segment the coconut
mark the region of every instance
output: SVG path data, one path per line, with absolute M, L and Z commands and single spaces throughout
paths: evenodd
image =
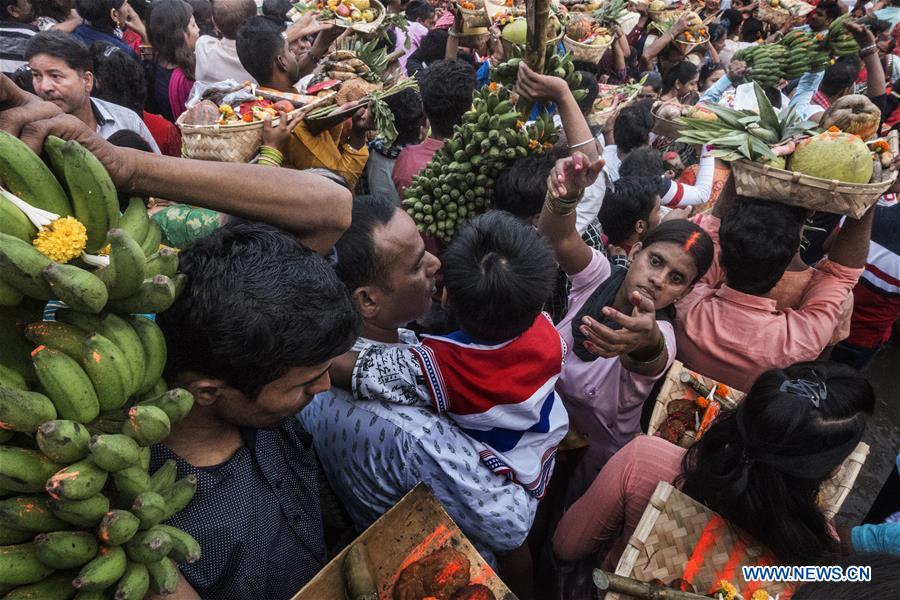
M 830 105 L 820 120 L 821 127 L 825 129 L 835 126 L 842 131 L 857 135 L 864 140 L 868 140 L 876 134 L 880 125 L 881 113 L 878 107 L 865 95 L 854 94 L 841 97 Z
M 527 27 L 527 23 L 526 19 L 517 19 L 514 20 L 503 28 L 501 34 L 502 38 L 513 44 L 520 45 L 525 45 L 526 41 Z
M 790 157 L 788 164 L 790 170 L 825 179 L 857 184 L 868 183 L 871 179 L 873 168 L 872 155 L 865 143 L 858 136 L 840 132 L 827 131 L 799 142 Z

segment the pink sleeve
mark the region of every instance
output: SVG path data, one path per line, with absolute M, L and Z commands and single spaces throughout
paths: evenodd
M 186 102 L 189 97 L 194 82 L 185 75 L 181 68 L 176 68 L 172 74 L 169 86 L 169 102 L 172 110 L 173 118 L 177 120 L 180 115 L 186 110 Z
M 708 285 L 714 287 L 724 280 L 724 274 L 719 261 L 720 252 L 719 231 L 721 223 L 719 218 L 710 214 L 701 214 L 691 220 L 704 229 L 709 234 L 714 246 L 714 255 L 713 260 L 707 272 L 700 280 L 700 282 Z

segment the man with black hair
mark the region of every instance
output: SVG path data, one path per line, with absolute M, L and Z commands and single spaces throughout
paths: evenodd
M 873 210 L 857 220 L 848 219 L 835 239 L 828 256 L 818 263 L 798 308 L 780 310 L 772 294 L 798 250 L 806 211 L 781 204 L 737 196 L 735 206 L 719 208 L 721 227 L 716 231 L 717 222 L 701 223 L 719 243 L 719 264 L 714 264 L 690 294 L 677 304 L 676 332 L 679 358 L 690 368 L 745 392 L 760 374 L 769 368 L 782 368 L 793 363 L 816 359 L 830 343 L 850 293 L 863 271 L 868 250 Z
M 179 268 L 189 279 L 184 292 L 171 308 L 157 317 L 169 349 L 165 380 L 194 394 L 194 406 L 163 443 L 152 446 L 152 469 L 169 459 L 177 461 L 180 475 L 194 474 L 199 485 L 191 504 L 168 522 L 192 534 L 206 550 L 198 562 L 180 567 L 191 586 L 203 597 L 289 599 L 327 563 L 320 504 L 317 462 L 310 437 L 293 418 L 316 394 L 330 388 L 328 369 L 334 357 L 349 349 L 358 333 L 359 316 L 346 289 L 324 257 L 302 246 L 293 236 L 268 225 L 233 221 L 182 254 Z
M 422 407 L 381 402 L 378 398 L 358 400 L 348 391 L 337 387 L 338 378 L 330 391 L 320 394 L 298 417 L 311 434 L 323 467 L 338 496 L 343 499 L 357 529 L 364 530 L 421 480 L 426 482 L 449 514 L 486 557 L 516 548 L 524 542 L 535 514 L 537 500 L 506 477 L 494 474 L 479 460 L 477 443 L 453 423 Z M 357 196 L 354 200 L 352 224 L 336 244 L 338 277 L 346 284 L 363 319 L 362 334 L 352 350 L 357 353 L 370 348 L 419 343 L 414 333 L 403 327 L 429 311 L 439 260 L 427 251 L 411 217 L 385 197 Z M 345 384 L 350 381 L 348 364 Z M 508 507 L 517 507 L 512 515 Z
M 343 122 L 346 118 L 346 114 L 341 113 L 336 117 L 325 121 L 323 129 L 319 132 L 312 131 L 306 122 L 301 120 L 294 128 L 285 128 L 284 134 L 275 145 L 274 150 L 283 155 L 283 164 L 295 169 L 325 168 L 341 176 L 351 189 L 355 187 L 368 159 L 366 140 L 367 132 L 374 128 L 373 116 L 367 106 L 361 106 L 352 117 L 352 125 L 349 135 L 343 134 Z M 241 63 L 260 85 L 277 92 L 295 93 L 295 86 L 302 73 L 302 64 L 289 48 L 290 36 L 285 36 L 285 28 L 283 24 L 266 17 L 256 16 L 245 22 L 237 34 L 236 47 Z
M 623 248 L 626 253 L 660 222 L 660 193 L 668 188 L 668 181 L 657 177 L 641 176 L 619 178 L 614 188 L 607 191 L 598 215 L 604 233 L 608 238 L 609 244 Z
M 253 76 L 242 66 L 237 54 L 236 39 L 238 30 L 245 21 L 257 14 L 257 6 L 255 0 L 214 0 L 212 4 L 212 16 L 214 24 L 222 38 L 202 34 L 195 44 L 195 81 L 202 85 L 210 85 L 217 82 L 232 79 L 240 83 L 247 80 L 254 81 Z
M 33 75 L 32 82 L 37 95 L 61 108 L 66 113 L 74 115 L 105 138 L 118 131 L 128 129 L 136 132 L 144 138 L 155 153 L 159 153 L 158 145 L 140 116 L 131 109 L 91 96 L 94 84 L 93 63 L 90 51 L 78 40 L 68 33 L 50 30 L 36 34 L 27 44 L 25 56 Z
M 0 73 L 10 75 L 26 64 L 25 53 L 25 48 L 29 40 L 38 32 L 38 28 L 31 24 L 34 19 L 34 11 L 31 0 L 0 0 Z
M 809 15 L 807 22 L 812 32 L 817 33 L 826 31 L 833 21 L 841 15 L 843 11 L 840 5 L 837 1 L 827 1 L 819 3 L 813 11 Z
M 606 144 L 603 151 L 604 169 L 612 182 L 619 180 L 619 167 L 622 161 L 632 150 L 649 144 L 649 136 L 654 124 L 654 120 L 651 112 L 652 100 L 643 100 L 634 104 L 624 107 L 612 118 L 608 120 L 605 130 Z
M 395 29 L 396 40 L 395 51 L 404 50 L 399 60 L 402 71 L 406 73 L 406 65 L 409 58 L 419 47 L 421 41 L 435 25 L 436 17 L 434 7 L 424 0 L 411 0 L 404 9 L 409 29 L 405 32 L 399 28 Z
M 404 148 L 399 155 L 393 171 L 392 178 L 400 196 L 415 176 L 428 164 L 434 153 L 442 147 L 445 139 L 452 136 L 454 126 L 460 123 L 463 115 L 471 108 L 472 96 L 475 89 L 475 71 L 471 64 L 461 60 L 438 60 L 417 75 L 423 107 L 430 126 L 430 133 L 422 143 Z
M 365 169 L 365 180 L 370 194 L 387 197 L 399 206 L 400 198 L 392 179 L 393 170 L 400 152 L 406 147 L 422 142 L 422 131 L 425 119 L 421 98 L 417 90 L 407 89 L 401 92 L 388 96 L 384 100 L 394 117 L 394 124 L 397 131 L 397 137 L 389 147 L 382 139 L 378 138 L 369 143 L 369 156 Z

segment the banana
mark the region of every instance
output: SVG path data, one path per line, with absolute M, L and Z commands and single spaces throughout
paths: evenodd
M 127 555 L 130 560 L 143 564 L 149 564 L 160 560 L 168 555 L 172 548 L 173 542 L 166 532 L 155 527 L 142 531 L 134 535 L 131 540 L 124 544 L 124 548 Z
M 145 360 L 143 348 L 140 338 L 132 326 L 123 318 L 114 314 L 107 314 L 101 321 L 98 332 L 117 345 L 126 359 L 131 375 L 127 388 L 130 394 L 136 391 L 143 381 L 144 375 L 143 367 Z
M 35 538 L 34 543 L 37 558 L 46 565 L 58 569 L 79 568 L 94 558 L 98 551 L 98 545 L 95 537 L 90 533 L 79 531 L 56 531 L 58 532 L 44 533 L 40 534 Z
M 83 459 L 60 470 L 46 481 L 46 490 L 54 499 L 79 500 L 87 499 L 100 493 L 108 478 L 108 472 L 98 467 L 91 459 Z
M 68 524 L 57 517 L 51 512 L 50 499 L 44 495 L 22 495 L 0 501 L 0 526 L 28 532 L 46 532 L 69 528 Z
M 56 310 L 55 317 L 57 321 L 70 325 L 79 329 L 86 334 L 97 332 L 100 327 L 100 319 L 97 315 L 89 314 L 67 308 L 61 308 Z
M 118 409 L 125 405 L 128 399 L 129 391 L 125 381 L 130 382 L 131 373 L 124 355 L 116 345 L 100 334 L 92 334 L 85 340 L 83 349 L 80 359 L 81 364 L 92 383 L 98 398 L 100 410 L 105 411 Z
M 77 589 L 87 591 L 101 591 L 110 587 L 124 575 L 127 565 L 127 558 L 123 549 L 119 546 L 100 546 L 97 557 L 92 560 L 82 567 L 72 584 Z
M 40 581 L 50 575 L 54 569 L 45 565 L 37 558 L 34 543 L 28 543 L 0 547 L 0 585 L 10 585 L 15 586 L 29 584 Z
M 85 423 L 92 421 L 99 415 L 99 401 L 90 379 L 79 364 L 63 353 L 45 346 L 38 346 L 32 353 L 32 358 L 38 379 L 55 406 L 59 417 Z
M 119 220 L 119 228 L 123 230 L 134 240 L 140 243 L 144 240 L 147 235 L 150 225 L 150 218 L 145 205 L 143 198 L 139 197 L 131 197 L 128 206 L 122 215 Z
M 162 379 L 158 379 L 151 389 L 142 394 L 135 395 L 135 403 L 146 403 L 146 401 L 152 400 L 158 398 L 162 395 L 165 394 L 168 389 L 166 382 Z
M 69 464 L 81 460 L 89 454 L 89 435 L 87 429 L 78 422 L 69 420 L 50 420 L 40 425 L 37 430 L 35 438 L 39 448 L 50 460 L 60 464 Z
M 110 472 L 118 471 L 139 464 L 139 454 L 140 448 L 134 440 L 127 436 L 119 434 L 94 435 L 90 441 L 90 452 L 92 461 L 100 468 Z
M 177 463 L 172 459 L 167 459 L 150 477 L 150 490 L 158 494 L 169 493 L 177 478 Z
M 81 591 L 76 594 L 72 600 L 107 600 L 106 594 L 102 591 Z
M 145 446 L 140 449 L 139 459 L 141 468 L 146 471 L 149 471 L 151 459 L 151 450 L 149 446 Z
M 4 526 L 0 526 L 0 546 L 5 546 L 23 543 L 24 542 L 31 541 L 34 535 L 34 532 L 23 531 Z M 0 586 L 0 590 L 2 590 L 2 586 Z
M 148 529 L 161 522 L 166 513 L 166 500 L 159 494 L 152 491 L 146 491 L 138 496 L 133 503 L 131 507 L 131 511 L 140 521 L 140 529 Z
M 41 581 L 23 586 L 17 587 L 3 596 L 4 600 L 67 600 L 71 599 L 75 591 L 71 585 L 71 578 L 65 574 L 54 574 Z
M 104 516 L 99 526 L 97 537 L 105 544 L 111 546 L 116 546 L 121 545 L 127 542 L 137 533 L 140 523 L 138 518 L 133 514 L 126 510 L 117 509 L 109 512 Z
M 25 295 L 38 300 L 51 300 L 55 295 L 43 275 L 43 269 L 53 262 L 30 244 L 15 237 L 0 233 L 0 278 L 7 284 Z
M 162 241 L 162 231 L 156 220 L 150 219 L 147 235 L 141 243 L 141 246 L 146 257 L 150 256 L 159 250 L 160 245 Z
M 42 321 L 26 325 L 24 332 L 25 337 L 38 346 L 43 345 L 60 351 L 74 359 L 79 360 L 82 352 L 85 335 L 83 331 L 71 325 L 55 321 Z
M 53 500 L 50 506 L 57 517 L 78 528 L 91 528 L 97 526 L 110 507 L 108 498 L 101 494 L 82 500 Z
M 140 339 L 145 356 L 144 375 L 143 380 L 135 393 L 141 394 L 150 390 L 162 376 L 167 358 L 167 349 L 165 337 L 156 323 L 142 316 L 131 316 L 129 322 Z
M 142 600 L 148 592 L 150 587 L 150 578 L 148 568 L 143 564 L 129 561 L 124 574 L 116 585 L 113 600 Z
M 50 135 L 45 142 L 45 149 L 53 169 L 69 196 L 74 212 L 74 216 L 86 227 L 88 240 L 85 249 L 87 253 L 94 253 L 106 245 L 107 232 L 118 226 L 119 215 L 118 198 L 115 187 L 106 170 L 97 158 L 79 143 L 72 141 L 67 142 Z
M 53 462 L 38 451 L 10 446 L 0 446 L 0 488 L 17 492 L 33 493 L 43 491 L 48 478 L 61 468 L 59 464 Z
M 171 559 L 167 558 L 161 560 L 147 565 L 150 576 L 150 585 L 152 590 L 158 594 L 165 595 L 172 594 L 176 591 L 179 576 L 177 567 Z
M 130 506 L 139 495 L 150 489 L 150 477 L 146 470 L 141 467 L 131 467 L 113 473 L 112 476 L 116 490 L 121 499 L 121 505 Z
M 22 211 L 5 197 L 0 194 L 0 233 L 8 234 L 29 243 L 37 236 L 37 229 Z
M 162 530 L 168 534 L 172 541 L 172 548 L 169 555 L 175 562 L 182 564 L 188 564 L 198 561 L 201 555 L 201 549 L 199 544 L 193 536 L 186 532 L 178 528 L 166 525 L 157 525 L 156 529 Z
M 197 484 L 197 477 L 193 474 L 188 474 L 187 476 L 177 481 L 169 492 L 164 495 L 166 502 L 166 513 L 162 521 L 166 521 L 177 513 L 184 509 L 190 502 L 196 490 Z
M 42 423 L 56 418 L 56 410 L 50 399 L 40 393 L 14 389 L 0 386 L 0 428 L 7 430 L 28 433 L 34 433 Z
M 43 274 L 55 296 L 72 308 L 83 312 L 94 313 L 99 313 L 106 304 L 108 297 L 107 289 L 103 282 L 92 273 L 73 265 L 51 263 L 43 270 Z
M 15 306 L 19 304 L 25 296 L 15 288 L 8 284 L 2 279 L 0 279 L 0 307 L 7 306 Z
M 174 286 L 175 298 L 176 299 L 180 297 L 186 286 L 187 282 L 187 276 L 182 273 L 178 273 L 172 280 Z
M 147 260 L 139 243 L 122 229 L 114 229 L 109 231 L 108 236 L 110 247 L 110 261 L 108 266 L 100 269 L 96 272 L 98 278 L 104 282 L 108 290 L 109 298 L 114 300 L 128 297 L 136 293 L 140 288 L 145 276 Z
M 131 407 L 128 411 L 128 420 L 123 424 L 122 433 L 131 437 L 140 444 L 144 446 L 149 446 L 165 439 L 169 435 L 171 428 L 171 423 L 166 413 L 161 409 L 154 406 L 141 405 Z
M 63 216 L 69 216 L 73 214 L 72 208 L 62 187 L 45 163 L 19 139 L 5 132 L 0 131 L 0 178 L 5 188 L 32 206 Z
M 162 246 L 158 251 L 146 259 L 146 269 L 145 278 L 152 278 L 160 274 L 172 278 L 176 275 L 179 263 L 178 254 L 175 250 L 167 246 Z
M 0 386 L 20 390 L 27 390 L 28 386 L 24 378 L 16 371 L 0 364 Z M 155 386 L 153 390 L 157 390 Z

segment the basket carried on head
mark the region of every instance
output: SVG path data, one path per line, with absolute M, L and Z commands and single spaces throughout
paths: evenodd
M 602 58 L 612 44 L 602 44 L 598 45 L 581 43 L 565 35 L 561 38 L 566 51 L 572 53 L 573 60 L 597 64 Z
M 855 184 L 815 177 L 793 172 L 746 160 L 738 160 L 731 163 L 737 194 L 780 202 L 813 210 L 840 214 L 859 219 L 893 184 L 897 177 L 897 172 L 893 173 L 889 179 L 877 183 Z
M 491 23 L 491 18 L 485 5 L 483 0 L 476 0 L 472 3 L 475 8 L 466 8 L 461 4 L 457 4 L 458 11 L 463 23 L 463 29 L 472 29 L 480 27 L 490 27 Z
M 760 2 L 757 14 L 759 19 L 764 22 L 774 25 L 780 28 L 793 18 L 793 16 L 790 12 L 770 6 L 765 0 Z
M 652 130 L 653 133 L 659 136 L 674 140 L 678 139 L 681 135 L 682 130 L 685 130 L 686 126 L 659 116 L 654 112 L 652 112 L 654 123 Z
M 684 56 L 691 54 L 697 47 L 704 45 L 709 41 L 709 36 L 707 36 L 691 42 L 679 39 L 674 40 Z
M 224 162 L 233 162 L 246 163 L 257 154 L 262 143 L 264 121 L 256 121 L 247 123 L 200 125 L 183 123 L 184 118 L 187 113 L 183 113 L 176 122 L 182 134 L 182 156 L 186 158 Z

